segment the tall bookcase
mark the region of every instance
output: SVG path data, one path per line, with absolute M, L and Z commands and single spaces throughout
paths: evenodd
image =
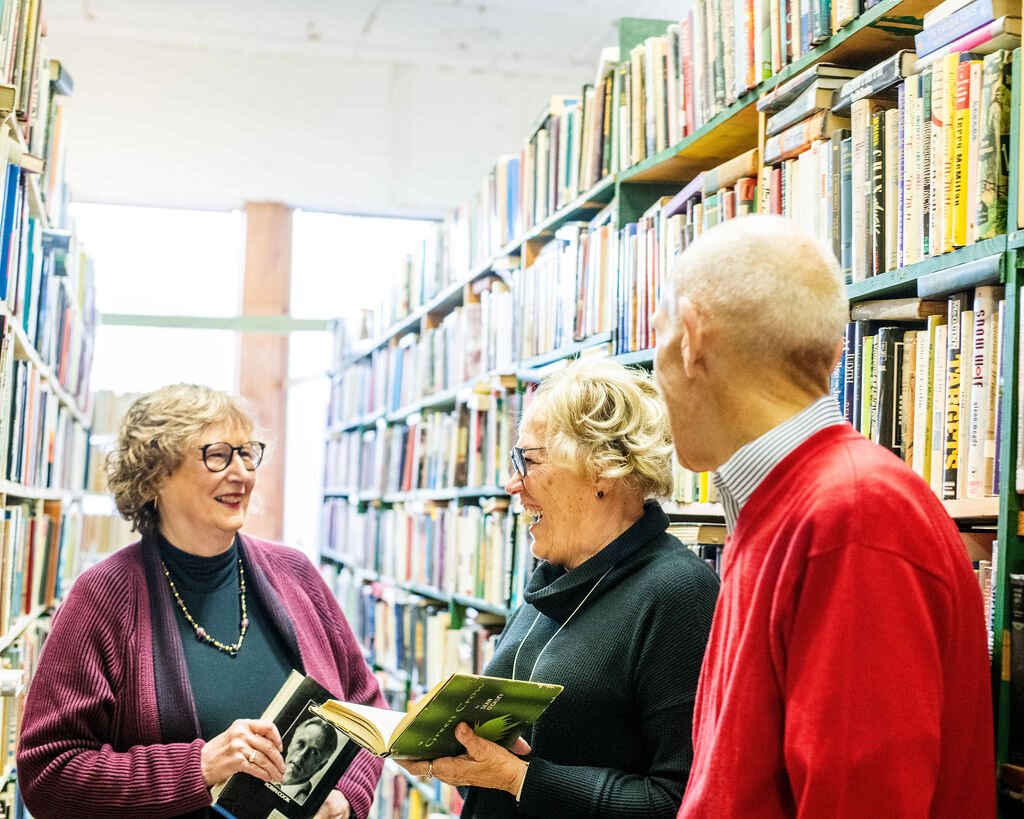
M 0 13 L 0 511 L 0 814 L 11 817 L 17 808 L 14 762 L 23 701 L 47 627 L 46 618 L 77 572 L 82 532 L 86 519 L 94 513 L 85 494 L 90 410 L 89 384 L 96 319 L 91 261 L 77 242 L 68 215 L 68 191 L 64 176 L 64 109 L 73 87 L 64 65 L 48 57 L 38 0 L 5 5 Z
M 432 247 L 424 248 L 400 274 L 376 332 L 353 344 L 339 324 L 327 442 L 322 557 L 324 576 L 337 592 L 389 697 L 397 705 L 455 665 L 478 667 L 487 657 L 488 638 L 516 604 L 530 566 L 527 536 L 501 486 L 514 424 L 532 385 L 550 368 L 578 355 L 610 355 L 625 364 L 653 367 L 649 315 L 672 259 L 682 248 L 664 230 L 721 164 L 751 153 L 757 189 L 753 209 L 768 211 L 770 178 L 757 159 L 765 157 L 767 118 L 756 102 L 821 61 L 866 70 L 902 49 L 911 49 L 931 0 L 884 0 L 874 3 L 766 2 L 704 0 L 684 23 L 714 36 L 687 57 L 696 63 L 705 54 L 705 97 L 693 112 L 666 126 L 613 105 L 599 141 L 610 149 L 556 147 L 558 132 L 601 133 L 599 98 L 617 100 L 640 71 L 652 38 L 673 30 L 671 21 L 621 20 L 618 49 L 603 54 L 596 79 L 576 97 L 552 97 L 520 154 L 502 156 L 472 200 L 453 213 Z M 896 297 L 942 298 L 997 281 L 1005 289 L 997 492 L 943 501 L 969 542 L 997 543 L 991 581 L 992 680 L 996 711 L 997 758 L 1002 780 L 1019 789 L 1022 772 L 1010 764 L 1010 575 L 1024 572 L 1023 522 L 1014 466 L 1018 463 L 1019 278 L 1024 227 L 1018 216 L 1021 158 L 1021 52 L 1013 51 L 1007 228 L 995 236 L 910 264 L 888 267 L 847 287 L 851 305 Z M 423 783 L 387 766 L 377 805 L 378 818 L 458 809 L 458 797 L 436 782 Z M 723 522 L 706 477 L 677 470 L 676 494 L 667 511 L 700 544 L 706 525 Z M 802 26 L 779 23 L 793 7 L 809 14 Z M 965 274 L 975 262 L 994 270 L 983 283 Z M 673 98 L 671 89 L 645 98 L 660 108 Z M 765 59 L 745 69 L 739 56 L 748 51 Z M 721 37 L 722 29 L 738 33 L 731 45 Z

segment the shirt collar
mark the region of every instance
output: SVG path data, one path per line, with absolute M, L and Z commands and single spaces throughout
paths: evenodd
M 820 398 L 803 410 L 739 449 L 712 476 L 723 506 L 728 531 L 732 532 L 743 507 L 766 476 L 787 456 L 814 434 L 830 426 L 846 423 L 833 395 L 827 395 Z

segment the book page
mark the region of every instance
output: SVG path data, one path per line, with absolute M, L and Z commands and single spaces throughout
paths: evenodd
M 345 730 L 351 727 L 362 727 L 365 740 L 373 737 L 373 745 L 383 752 L 395 729 L 406 715 L 402 712 L 393 711 L 354 703 L 345 703 L 334 700 L 330 700 L 322 706 L 323 715 Z

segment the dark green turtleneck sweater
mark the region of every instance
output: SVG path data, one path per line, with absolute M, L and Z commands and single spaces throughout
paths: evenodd
M 202 736 L 208 740 L 225 731 L 236 718 L 258 718 L 280 688 L 292 667 L 285 645 L 273 627 L 251 583 L 247 583 L 246 600 L 249 625 L 241 650 L 233 657 L 197 639 L 194 630 L 176 606 L 175 611 Z M 227 645 L 235 644 L 240 633 L 239 564 L 237 539 L 225 553 L 211 557 L 203 557 L 179 550 L 160 535 L 158 539 L 160 554 L 192 618 L 213 637 Z
M 495 790 L 469 787 L 462 819 L 628 817 L 675 818 L 692 762 L 691 728 L 696 687 L 719 588 L 718 578 L 708 566 L 667 532 L 668 520 L 658 504 L 649 500 L 639 521 L 596 555 L 572 571 L 541 562 L 528 583 L 523 604 L 509 620 L 485 674 L 499 676 L 517 678 L 564 685 L 564 690 L 525 736 L 533 751 L 518 806 L 511 794 Z

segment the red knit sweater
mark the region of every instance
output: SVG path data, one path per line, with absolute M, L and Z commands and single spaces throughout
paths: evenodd
M 169 817 L 201 811 L 212 802 L 201 772 L 199 727 L 170 595 L 153 563 L 155 545 L 140 542 L 124 548 L 83 574 L 74 584 L 55 617 L 27 698 L 17 762 L 19 783 L 29 810 L 37 817 Z M 287 641 L 296 646 L 305 671 L 340 698 L 384 707 L 379 688 L 340 609 L 314 567 L 298 551 L 245 536 L 240 545 L 246 563 L 247 579 Z M 362 751 L 339 784 L 358 817 L 366 817 L 382 762 Z
M 695 759 L 679 817 L 992 817 L 995 810 L 994 760 L 990 685 L 981 596 L 955 525 L 927 486 L 896 457 L 862 437 L 846 424 L 817 432 L 774 469 L 743 508 L 726 550 L 723 582 L 698 690 L 694 726 Z

